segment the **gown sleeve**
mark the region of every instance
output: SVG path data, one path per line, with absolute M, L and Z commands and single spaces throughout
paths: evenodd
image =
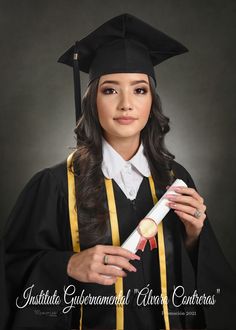
M 1 281 L 1 306 L 3 306 L 3 312 L 0 321 L 0 330 L 19 329 L 34 329 L 37 324 L 37 329 L 68 329 L 69 315 L 62 313 L 63 287 L 69 285 L 69 278 L 67 275 L 67 264 L 72 252 L 69 227 L 67 201 L 56 176 L 51 169 L 45 169 L 34 176 L 26 186 L 20 195 L 8 219 L 4 235 L 1 241 L 1 265 L 0 269 Z M 46 296 L 53 296 L 54 293 L 55 297 L 53 301 L 46 300 Z M 38 301 L 37 307 L 30 298 L 34 296 Z M 25 308 L 18 308 L 15 303 L 18 296 L 17 305 Z M 57 295 L 61 300 L 56 299 Z
M 182 270 L 183 286 L 185 286 L 187 294 L 192 294 L 196 288 L 198 297 L 202 297 L 202 301 L 195 299 L 195 306 L 203 308 L 205 323 L 207 329 L 235 329 L 235 321 L 234 316 L 236 304 L 235 305 L 236 287 L 235 283 L 236 279 L 235 273 L 226 259 L 219 244 L 211 226 L 208 215 L 204 222 L 204 225 L 200 235 L 196 249 L 191 257 L 192 265 L 194 268 L 194 276 L 189 276 L 190 272 L 190 263 L 186 256 L 188 254 L 184 250 L 184 244 L 182 244 Z M 194 182 L 188 171 L 176 162 L 174 168 L 174 173 L 185 181 L 188 186 L 196 189 Z

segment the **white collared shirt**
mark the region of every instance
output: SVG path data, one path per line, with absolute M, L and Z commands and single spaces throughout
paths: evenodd
M 128 199 L 133 200 L 135 199 L 141 183 L 144 177 L 150 177 L 150 171 L 148 163 L 146 158 L 143 152 L 144 149 L 142 143 L 141 143 L 139 148 L 136 154 L 128 161 L 124 160 L 120 154 L 103 138 L 103 154 L 102 171 L 105 177 L 109 179 L 113 179 L 118 185 L 124 193 Z

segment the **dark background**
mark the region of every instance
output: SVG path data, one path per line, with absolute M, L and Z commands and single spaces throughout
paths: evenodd
M 57 58 L 78 39 L 83 37 L 105 21 L 116 15 L 126 12 L 133 14 L 180 41 L 190 49 L 189 53 L 170 59 L 156 68 L 158 91 L 161 97 L 165 114 L 171 118 L 171 130 L 167 138 L 167 147 L 176 155 L 176 159 L 187 168 L 193 177 L 201 194 L 205 198 L 211 222 L 224 252 L 231 265 L 236 269 L 235 235 L 236 229 L 235 203 L 236 199 L 235 178 L 236 167 L 235 146 L 235 71 L 236 1 L 198 0 L 156 0 L 150 1 L 131 0 L 127 1 L 99 0 L 39 0 L 20 0 L 11 1 L 0 1 L 0 62 L 1 156 L 1 229 L 20 191 L 32 175 L 41 169 L 52 165 L 66 158 L 75 142 L 73 130 L 75 120 L 73 95 L 72 72 L 70 68 L 57 63 Z M 87 81 L 83 74 L 83 90 Z

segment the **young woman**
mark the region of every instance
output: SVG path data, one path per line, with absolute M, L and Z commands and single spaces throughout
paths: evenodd
M 65 162 L 44 170 L 35 175 L 26 186 L 11 214 L 5 236 L 3 278 L 6 284 L 2 286 L 4 303 L 2 329 L 92 329 L 196 329 L 219 326 L 218 314 L 231 289 L 232 275 L 223 257 L 206 218 L 206 208 L 202 196 L 197 192 L 190 176 L 184 168 L 173 160 L 174 156 L 164 147 L 164 136 L 169 131 L 168 120 L 162 112 L 160 100 L 155 89 L 155 77 L 153 66 L 169 57 L 187 51 L 181 44 L 132 16 L 124 14 L 109 21 L 73 47 L 60 58 L 61 62 L 73 65 L 75 76 L 77 123 L 76 129 L 77 147 Z M 187 184 L 187 188 L 174 188 L 178 195 L 168 194 L 169 205 L 172 210 L 160 225 L 156 239 L 158 247 L 151 249 L 147 243 L 144 250 L 133 254 L 120 246 L 176 178 L 181 178 Z M 89 72 L 90 80 L 80 111 L 78 69 Z M 220 287 L 223 296 L 216 298 L 216 291 Z M 227 279 L 228 289 L 223 283 L 222 271 Z M 218 276 L 212 276 L 216 269 Z
M 91 115 L 91 110 L 84 109 L 84 116 L 79 123 L 76 130 L 78 138 L 78 149 L 74 156 L 78 155 L 78 168 L 85 168 L 85 172 L 78 180 L 82 181 L 78 190 L 78 202 L 86 206 L 91 198 L 96 204 L 87 208 L 99 210 L 101 206 L 99 186 L 96 181 L 102 176 L 102 171 L 105 177 L 115 176 L 120 184 L 128 198 L 127 179 L 123 172 L 126 164 L 132 164 L 134 157 L 143 157 L 144 164 L 137 164 L 134 170 L 151 173 L 148 164 L 156 155 L 152 155 L 150 151 L 150 159 L 145 157 L 145 153 L 152 148 L 159 148 L 158 153 L 166 152 L 168 157 L 162 157 L 164 162 L 173 159 L 160 143 L 158 147 L 157 142 L 160 138 L 157 127 L 162 125 L 159 119 L 162 115 L 163 130 L 168 130 L 168 120 L 163 116 L 158 103 L 158 97 L 155 93 L 153 84 L 151 85 L 149 77 L 145 74 L 130 73 L 117 73 L 102 76 L 91 84 L 84 101 L 91 98 L 94 92 L 97 94 L 95 111 Z M 82 282 L 93 282 L 101 284 L 114 284 L 117 276 L 126 276 L 125 272 L 116 268 L 104 266 L 103 258 L 105 254 L 109 254 L 109 260 L 112 265 L 118 266 L 129 271 L 137 271 L 124 258 L 135 258 L 118 247 L 96 246 L 74 255 L 70 260 L 68 267 L 69 275 Z M 203 203 L 203 198 L 192 188 L 183 188 L 177 187 L 175 191 L 179 189 L 183 196 L 175 196 L 170 194 L 169 198 L 171 207 L 185 225 L 185 244 L 190 250 L 194 248 L 204 223 L 206 207 Z M 97 171 L 95 181 L 91 176 L 88 182 L 85 182 L 91 171 Z M 95 166 L 89 164 L 90 157 L 97 158 Z M 132 197 L 136 197 L 138 190 L 145 173 L 144 173 L 137 188 Z M 137 180 L 140 173 L 133 172 L 133 181 Z M 92 150 L 85 146 L 91 138 Z M 86 116 L 94 121 L 90 128 Z M 87 154 L 85 159 L 80 159 L 82 153 Z M 200 216 L 195 216 L 196 209 L 200 211 Z M 97 187 L 92 196 L 89 192 Z M 85 219 L 85 230 L 89 231 Z M 99 131 L 97 138 L 92 136 Z M 105 160 L 102 156 L 102 148 L 105 155 Z M 155 137 L 151 142 L 152 133 Z M 115 157 L 120 164 L 115 163 Z M 103 274 L 110 275 L 108 279 Z M 164 183 L 170 184 L 171 180 Z M 130 184 L 133 184 L 131 176 Z M 154 97 L 156 102 L 153 102 Z

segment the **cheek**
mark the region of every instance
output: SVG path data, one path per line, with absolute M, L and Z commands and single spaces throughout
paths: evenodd
M 151 109 L 152 104 L 152 100 L 146 99 L 148 100 L 144 100 L 140 109 L 140 117 L 145 121 L 147 121 L 149 117 Z
M 108 123 L 111 118 L 111 111 L 110 107 L 109 102 L 104 101 L 104 99 L 98 98 L 97 100 L 97 104 L 98 118 L 101 126 L 105 129 L 108 124 Z

